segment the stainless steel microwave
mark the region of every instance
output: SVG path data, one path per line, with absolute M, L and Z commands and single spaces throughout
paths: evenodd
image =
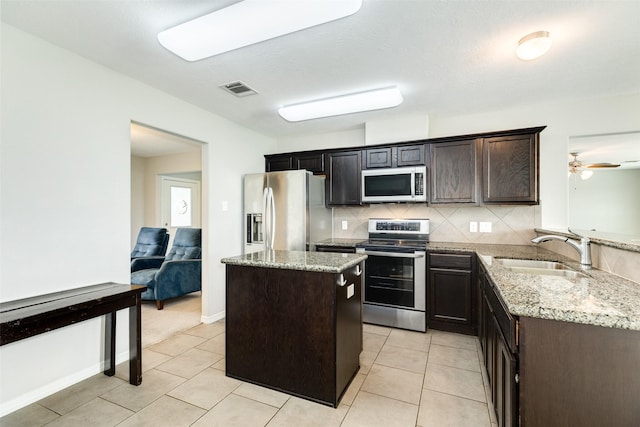
M 427 202 L 425 187 L 426 187 L 426 166 L 419 166 L 417 167 L 408 167 L 381 169 L 370 169 L 362 171 L 362 202 L 366 203 L 387 202 Z

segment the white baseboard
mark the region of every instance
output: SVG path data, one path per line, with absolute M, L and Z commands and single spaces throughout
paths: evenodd
M 29 405 L 81 381 L 104 371 L 104 362 L 100 362 L 68 376 L 56 380 L 52 382 L 8 401 L 0 403 L 0 418 L 10 413 Z M 116 365 L 129 360 L 129 350 L 117 354 L 116 359 Z
M 226 311 L 221 311 L 223 312 L 220 312 L 210 316 L 206 316 L 202 315 L 201 318 L 201 322 L 206 324 L 210 324 L 222 319 L 226 318 Z

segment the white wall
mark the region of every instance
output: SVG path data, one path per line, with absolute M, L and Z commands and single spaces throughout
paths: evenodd
M 596 170 L 590 179 L 582 180 L 577 173 L 569 178 L 570 185 L 569 196 L 570 203 L 569 223 L 573 229 L 580 229 L 593 230 L 631 236 L 640 237 L 640 169 Z
M 130 196 L 131 202 L 131 250 L 134 246 L 137 238 L 137 234 L 141 227 L 146 226 L 145 215 L 145 159 L 137 156 L 131 156 L 131 192 Z
M 224 316 L 224 270 L 219 258 L 241 253 L 242 174 L 264 170 L 262 154 L 274 151 L 274 141 L 68 52 L 2 23 L 1 44 L 2 125 L 0 183 L 0 300 L 5 301 L 108 281 L 128 282 L 131 226 L 130 124 L 132 120 L 208 143 L 203 150 L 203 221 L 203 246 L 205 262 L 203 266 L 203 320 L 209 320 Z M 102 320 L 98 319 L 0 347 L 0 416 L 100 371 L 102 332 Z M 127 318 L 119 313 L 117 353 L 122 361 L 127 351 Z M 221 211 L 222 200 L 228 201 L 229 211 Z

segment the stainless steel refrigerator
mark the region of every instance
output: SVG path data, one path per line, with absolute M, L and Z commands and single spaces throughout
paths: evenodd
M 325 178 L 313 175 L 305 170 L 288 171 L 244 175 L 244 254 L 271 249 L 279 250 L 304 251 L 314 250 L 316 242 L 332 237 L 332 210 L 325 207 Z

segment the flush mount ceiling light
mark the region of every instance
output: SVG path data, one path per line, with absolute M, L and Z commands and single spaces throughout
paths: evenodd
M 549 32 L 545 31 L 538 31 L 527 35 L 520 39 L 518 43 L 518 47 L 516 50 L 516 55 L 521 59 L 526 61 L 535 59 L 543 55 L 550 49 L 552 42 Z
M 345 17 L 356 13 L 362 5 L 361 0 L 245 0 L 227 7 L 163 31 L 157 36 L 160 43 L 168 50 L 188 61 L 195 61 L 290 33 Z
M 386 88 L 350 94 L 329 98 L 283 107 L 278 110 L 279 115 L 290 122 L 301 121 L 311 119 L 352 113 L 394 107 L 402 103 L 403 99 L 402 94 L 395 86 Z

